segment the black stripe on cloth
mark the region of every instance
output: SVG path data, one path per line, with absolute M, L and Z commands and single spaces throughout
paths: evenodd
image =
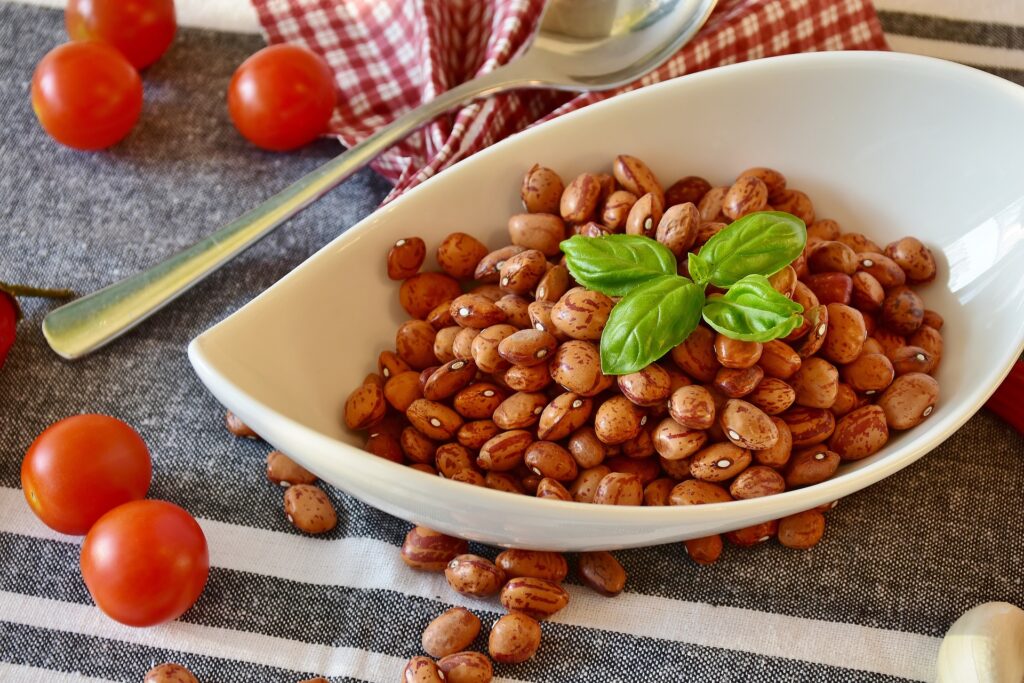
M 127 683 L 139 683 L 149 669 L 160 663 L 173 662 L 187 667 L 202 681 L 216 681 L 226 683 L 267 683 L 279 681 L 290 683 L 315 676 L 319 673 L 294 671 L 233 660 L 197 655 L 74 633 L 34 627 L 0 620 L 0 640 L 5 644 L 0 650 L 0 661 L 55 671 L 73 673 Z M 366 683 L 363 679 L 344 677 L 333 677 L 331 683 Z
M 879 11 L 878 14 L 885 33 L 942 41 L 1021 50 L 1024 49 L 1024 26 L 995 23 L 967 21 L 936 16 L 894 11 Z
M 407 658 L 420 654 L 420 636 L 427 623 L 450 605 L 439 598 L 437 602 L 388 590 L 366 590 L 308 584 L 243 572 L 213 568 L 205 591 L 195 606 L 181 618 L 186 622 L 334 647 L 345 646 Z M 808 681 L 883 683 L 902 679 L 793 660 L 561 624 L 544 623 L 544 643 L 534 661 L 514 667 L 498 667 L 498 674 L 543 683 L 563 683 L 568 680 L 605 681 Z M 76 545 L 0 533 L 0 556 L 23 558 L 0 574 L 0 590 L 80 604 L 91 602 L 78 574 Z M 90 651 L 83 651 L 77 665 L 84 673 L 95 675 Z M 480 635 L 472 649 L 485 650 L 485 635 Z M 492 623 L 496 615 L 481 611 L 485 625 Z M 579 651 L 587 649 L 586 661 L 581 661 Z M 380 615 L 374 619 L 365 619 L 366 614 Z
M 1020 85 L 1024 85 L 1024 69 L 1018 69 L 969 64 L 971 66 L 1016 83 Z

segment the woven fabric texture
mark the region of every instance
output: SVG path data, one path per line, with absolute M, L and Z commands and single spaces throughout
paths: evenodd
M 470 606 L 488 626 L 498 615 L 498 604 L 459 598 L 438 575 L 412 572 L 399 561 L 398 548 L 409 525 L 326 487 L 341 516 L 338 528 L 321 538 L 301 535 L 284 519 L 281 490 L 263 476 L 267 444 L 232 437 L 224 428 L 222 410 L 188 367 L 186 342 L 265 289 L 319 247 L 373 210 L 392 187 L 369 170 L 359 174 L 179 301 L 110 347 L 76 363 L 61 362 L 46 346 L 38 327 L 51 303 L 27 299 L 19 339 L 0 376 L 0 680 L 21 683 L 140 682 L 151 665 L 168 660 L 186 665 L 204 682 L 294 683 L 319 674 L 334 682 L 394 683 L 407 658 L 420 653 L 420 635 L 425 624 L 454 603 Z M 498 680 L 552 683 L 888 682 L 933 679 L 939 638 L 958 615 L 981 601 L 1002 600 L 1023 604 L 1024 521 L 1017 504 L 1024 485 L 1024 439 L 983 411 L 941 447 L 900 473 L 842 501 L 830 515 L 825 540 L 810 552 L 795 552 L 770 542 L 749 550 L 727 547 L 720 563 L 703 569 L 688 561 L 679 543 L 617 553 L 630 575 L 626 594 L 606 600 L 570 581 L 571 606 L 544 625 L 544 646 L 529 664 L 497 667 Z M 227 119 L 223 96 L 234 67 L 263 44 L 259 38 L 183 29 L 172 51 L 145 74 L 146 111 L 131 137 L 107 153 L 81 153 L 57 146 L 37 126 L 28 103 L 27 83 L 35 63 L 65 36 L 60 11 L 0 3 L 0 271 L 3 279 L 91 291 L 191 243 L 336 153 L 338 144 L 326 140 L 291 156 L 260 152 L 241 140 Z M 137 427 L 154 455 L 153 497 L 174 501 L 198 516 L 211 545 L 210 582 L 195 607 L 174 623 L 151 629 L 123 628 L 98 612 L 82 583 L 78 563 L 79 540 L 48 531 L 30 512 L 19 489 L 20 460 L 34 437 L 53 421 L 84 411 L 116 415 Z M 493 557 L 497 550 L 474 545 L 473 551 Z

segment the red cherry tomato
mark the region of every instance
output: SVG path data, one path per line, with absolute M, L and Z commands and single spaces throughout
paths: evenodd
M 138 73 L 119 51 L 105 44 L 97 42 L 73 42 L 58 47 L 48 53 L 37 65 L 33 78 L 31 92 L 32 106 L 44 130 L 60 143 L 82 150 L 102 149 L 116 143 L 128 134 L 138 119 L 142 109 L 143 89 Z
M 234 124 L 241 134 L 257 146 L 274 151 L 290 150 L 307 144 L 326 131 L 336 103 L 336 94 L 333 75 L 325 60 L 302 46 L 283 44 L 265 48 L 251 56 L 237 69 L 230 83 L 228 94 L 229 113 Z
M 150 626 L 175 619 L 193 605 L 203 590 L 209 571 L 208 547 L 202 529 L 188 512 L 171 503 L 154 500 L 140 500 L 117 507 L 99 519 L 89 532 L 81 549 L 80 563 L 85 584 L 99 608 L 114 620 L 132 626 Z
M 0 291 L 0 369 L 4 365 L 9 351 L 16 339 L 16 327 L 18 316 L 17 308 L 12 296 L 6 292 Z
M 170 46 L 176 31 L 174 0 L 69 0 L 65 10 L 65 23 L 68 34 L 72 40 L 97 40 L 108 44 L 119 50 L 137 70 L 154 63 Z
M 150 484 L 152 471 L 150 455 L 145 443 L 135 430 L 123 422 L 109 416 L 88 414 L 70 417 L 52 425 L 39 435 L 29 448 L 22 463 L 21 478 L 24 495 L 35 514 L 50 528 L 65 534 L 84 535 L 102 515 L 118 506 L 145 497 Z

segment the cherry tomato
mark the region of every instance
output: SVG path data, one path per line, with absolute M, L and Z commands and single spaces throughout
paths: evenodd
M 173 0 L 69 0 L 65 10 L 65 26 L 71 40 L 97 40 L 108 44 L 119 50 L 136 69 L 141 69 L 153 63 L 166 52 L 174 37 L 176 29 L 175 9 Z
M 231 81 L 228 92 L 229 113 L 234 124 L 241 134 L 257 146 L 274 151 L 290 150 L 307 144 L 326 131 L 336 103 L 336 94 L 333 75 L 325 60 L 302 46 L 282 44 L 265 48 L 251 56 L 237 69 Z
M 16 339 L 16 326 L 18 318 L 18 309 L 12 296 L 6 292 L 0 291 L 0 369 L 4 365 L 9 351 Z
M 21 478 L 24 495 L 35 514 L 50 528 L 66 534 L 84 535 L 102 515 L 118 506 L 145 497 L 150 484 L 152 471 L 150 455 L 145 443 L 135 430 L 120 420 L 104 415 L 87 414 L 67 418 L 52 425 L 39 435 L 29 448 L 22 463 Z
M 72 42 L 53 49 L 37 64 L 31 87 L 32 106 L 44 130 L 60 143 L 82 150 L 102 149 L 116 143 L 128 134 L 138 119 L 142 109 L 143 89 L 138 73 L 119 51 L 105 44 L 97 42 Z
M 150 626 L 175 619 L 193 605 L 203 590 L 209 571 L 208 547 L 202 529 L 188 512 L 174 504 L 155 500 L 140 500 L 117 507 L 99 519 L 89 532 L 81 549 L 80 563 L 84 581 L 97 606 L 112 619 L 131 626 Z

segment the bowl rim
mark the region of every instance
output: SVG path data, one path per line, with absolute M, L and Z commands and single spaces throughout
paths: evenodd
M 346 452 L 346 457 L 359 457 L 357 479 L 379 478 L 385 481 L 401 476 L 421 476 L 422 492 L 442 499 L 458 495 L 466 504 L 482 506 L 499 513 L 504 508 L 522 511 L 524 505 L 535 506 L 534 513 L 549 511 L 564 519 L 604 524 L 684 526 L 688 522 L 718 518 L 725 508 L 732 518 L 748 510 L 752 519 L 767 501 L 803 511 L 840 498 L 877 482 L 910 465 L 946 440 L 979 410 L 1010 371 L 1024 351 L 1024 336 L 984 373 L 984 377 L 967 396 L 958 396 L 957 405 L 939 420 L 927 422 L 920 435 L 913 444 L 902 445 L 876 461 L 820 483 L 765 497 L 699 505 L 673 506 L 610 506 L 514 495 L 486 487 L 474 486 L 421 472 L 377 456 L 304 425 L 257 401 L 216 368 L 233 363 L 226 354 L 215 366 L 207 351 L 218 345 L 216 331 L 252 305 L 297 275 L 308 263 L 328 251 L 338 251 L 373 227 L 380 214 L 421 193 L 432 191 L 434 180 L 450 169 L 445 169 L 385 206 L 378 208 L 315 252 L 287 274 L 230 315 L 199 334 L 188 345 L 188 357 L 201 381 L 229 408 L 241 416 L 260 414 L 275 422 L 274 434 L 287 432 L 315 449 Z M 672 79 L 617 95 L 522 131 L 470 156 L 468 160 L 502 154 L 505 147 L 538 129 L 573 125 L 577 118 L 594 111 L 623 106 L 624 101 L 643 98 L 655 92 L 682 87 L 682 83 L 722 78 L 737 72 L 762 72 L 766 70 L 816 68 L 864 63 L 937 72 L 982 84 L 1007 98 L 1017 100 L 1024 111 L 1024 88 L 994 75 L 964 65 L 931 57 L 883 51 L 827 51 L 777 56 L 723 66 Z M 450 168 L 462 167 L 464 159 Z M 338 477 L 344 490 L 344 477 Z

